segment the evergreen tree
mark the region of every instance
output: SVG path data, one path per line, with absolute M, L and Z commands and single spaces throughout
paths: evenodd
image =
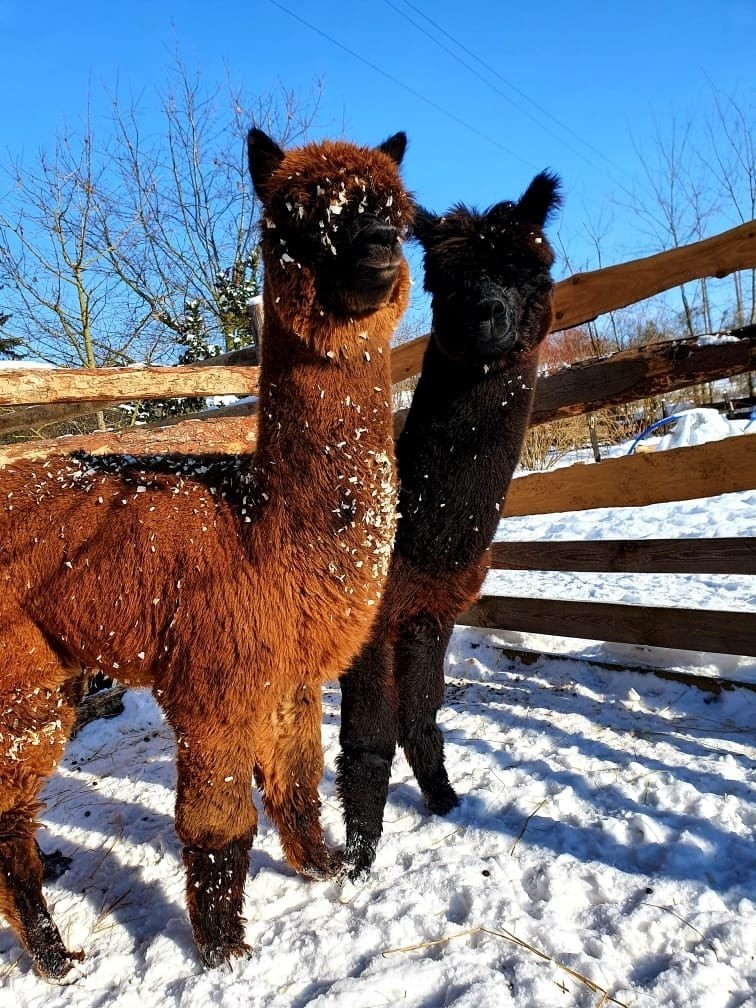
M 185 300 L 180 326 L 179 343 L 185 347 L 178 360 L 178 364 L 194 364 L 234 350 L 251 347 L 257 349 L 255 324 L 250 309 L 251 301 L 260 294 L 259 267 L 259 254 L 256 248 L 249 256 L 235 262 L 233 266 L 216 274 L 212 287 L 213 301 L 212 307 L 196 298 Z M 207 400 L 202 397 L 185 397 L 165 400 L 146 401 L 140 404 L 137 415 L 137 422 L 142 423 L 171 416 L 187 415 L 206 408 Z M 218 319 L 223 340 L 222 346 L 217 341 Z
M 21 347 L 20 341 L 13 337 L 4 334 L 3 328 L 11 318 L 11 314 L 0 313 L 0 359 L 21 360 L 21 354 L 17 352 Z

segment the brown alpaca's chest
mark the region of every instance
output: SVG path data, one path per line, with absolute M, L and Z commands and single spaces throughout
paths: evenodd
M 251 530 L 251 554 L 265 557 L 264 563 L 251 565 L 249 593 L 256 601 L 249 615 L 255 636 L 268 642 L 284 681 L 294 667 L 303 678 L 336 678 L 368 636 L 382 596 L 394 540 L 396 517 L 396 489 L 393 459 L 385 452 L 366 444 L 363 452 L 345 440 L 333 442 L 321 466 L 293 490 L 277 495 L 271 485 L 272 496 L 282 502 L 272 510 L 269 522 L 261 522 Z

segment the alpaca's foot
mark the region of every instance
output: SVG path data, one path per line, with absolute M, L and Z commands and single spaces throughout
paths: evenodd
M 426 806 L 429 812 L 438 815 L 446 815 L 459 804 L 459 798 L 455 791 L 447 780 L 436 783 L 431 787 L 423 789 L 423 795 Z
M 66 976 L 74 963 L 83 961 L 85 957 L 83 950 L 68 951 L 60 941 L 59 947 L 48 946 L 38 952 L 31 955 L 37 971 L 45 978 L 51 980 L 59 980 Z
M 352 882 L 365 881 L 369 875 L 375 859 L 377 847 L 380 837 L 371 837 L 361 834 L 357 834 L 348 837 L 343 859 L 347 876 Z
M 57 928 L 45 907 L 40 905 L 32 906 L 30 902 L 25 906 L 17 899 L 17 905 L 23 925 L 23 938 L 36 969 L 43 977 L 53 980 L 60 979 L 68 973 L 74 963 L 84 960 L 84 951 L 70 951 L 66 949 Z
M 207 968 L 214 968 L 228 962 L 234 957 L 248 955 L 249 947 L 244 940 L 244 920 L 241 914 L 244 886 L 248 865 L 248 840 L 236 840 L 217 850 L 185 847 L 182 853 L 187 873 L 187 899 L 190 919 L 200 960 Z
M 242 939 L 243 931 L 243 926 L 239 928 L 239 933 L 235 939 L 225 936 L 201 942 L 195 934 L 195 940 L 200 960 L 205 967 L 211 969 L 230 964 L 233 958 L 249 956 L 252 948 Z
M 298 870 L 301 875 L 314 880 L 324 880 L 338 876 L 343 871 L 343 859 L 342 852 L 338 850 L 330 851 L 327 847 L 323 846 L 314 857 L 309 857 L 306 861 Z
M 63 854 L 58 850 L 48 853 L 44 852 L 38 848 L 39 855 L 42 862 L 43 872 L 42 877 L 44 882 L 52 882 L 56 881 L 70 868 L 72 861 L 71 857 Z

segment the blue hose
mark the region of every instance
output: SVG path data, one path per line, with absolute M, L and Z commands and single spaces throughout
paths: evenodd
M 682 414 L 671 414 L 656 421 L 639 434 L 632 443 L 628 451 L 628 455 L 633 453 L 637 445 L 641 440 L 661 426 L 679 419 L 684 415 Z

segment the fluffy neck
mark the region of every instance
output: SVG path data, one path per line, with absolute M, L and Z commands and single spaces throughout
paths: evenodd
M 501 514 L 501 504 L 517 464 L 529 420 L 538 363 L 537 348 L 509 364 L 495 364 L 487 368 L 463 369 L 445 357 L 431 340 L 406 424 L 396 446 L 400 485 L 399 524 L 395 549 L 422 569 L 462 569 L 475 560 L 488 547 Z
M 304 270 L 288 277 L 292 282 L 288 288 L 275 285 L 281 269 L 277 262 L 266 276 L 264 293 L 265 325 L 262 348 L 256 469 L 271 499 L 283 499 L 294 486 L 304 491 L 297 496 L 303 503 L 303 519 L 312 520 L 307 509 L 313 501 L 324 499 L 328 520 L 332 522 L 334 508 L 347 505 L 364 485 L 376 483 L 376 459 L 393 460 L 389 340 L 408 299 L 409 279 L 406 263 L 389 303 L 366 318 L 337 320 L 326 315 L 309 294 Z

